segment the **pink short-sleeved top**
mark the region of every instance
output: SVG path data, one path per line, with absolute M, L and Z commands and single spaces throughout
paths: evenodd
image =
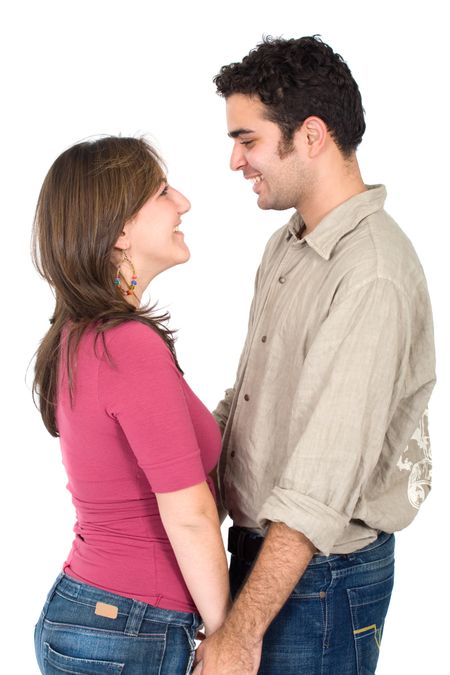
M 129 321 L 105 332 L 106 353 L 101 337 L 95 341 L 95 330 L 89 330 L 83 335 L 77 352 L 72 405 L 65 370 L 61 367 L 58 391 L 57 418 L 63 461 L 68 477 L 68 486 L 76 511 L 75 538 L 63 571 L 76 579 L 114 593 L 146 602 L 162 608 L 191 612 L 196 609 L 182 576 L 159 514 L 155 493 L 176 491 L 207 480 L 214 494 L 212 483 L 207 477 L 218 461 L 221 440 L 219 428 L 213 417 L 191 390 L 180 373 L 168 348 L 160 336 L 148 326 L 135 321 Z

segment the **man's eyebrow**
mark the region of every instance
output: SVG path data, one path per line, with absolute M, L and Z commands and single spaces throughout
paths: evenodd
M 238 138 L 239 136 L 251 133 L 254 133 L 254 131 L 250 129 L 243 128 L 239 128 L 228 133 L 229 138 Z

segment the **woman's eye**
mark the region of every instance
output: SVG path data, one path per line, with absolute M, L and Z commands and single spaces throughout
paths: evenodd
M 169 187 L 167 184 L 161 192 L 160 191 L 160 196 L 166 196 L 168 192 Z

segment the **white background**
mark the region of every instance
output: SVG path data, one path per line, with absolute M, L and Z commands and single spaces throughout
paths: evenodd
M 443 91 L 448 89 L 448 61 L 443 2 L 286 2 L 144 2 L 140 1 L 18 1 L 1 17 L 2 115 L 1 233 L 3 281 L 2 351 L 1 566 L 2 673 L 35 674 L 32 632 L 46 594 L 70 547 L 74 516 L 59 456 L 58 442 L 48 436 L 31 401 L 32 368 L 26 369 L 52 313 L 52 296 L 31 265 L 28 248 L 34 207 L 43 177 L 58 153 L 75 142 L 94 134 L 145 134 L 158 145 L 168 163 L 170 182 L 190 198 L 193 210 L 184 217 L 183 228 L 193 256 L 188 264 L 165 273 L 150 287 L 151 297 L 172 312 L 172 326 L 180 328 L 177 350 L 189 384 L 211 409 L 233 381 L 245 333 L 254 275 L 266 241 L 273 231 L 287 221 L 289 213 L 259 212 L 250 185 L 227 169 L 231 142 L 226 136 L 224 106 L 211 81 L 221 65 L 240 59 L 266 34 L 294 37 L 317 33 L 346 59 L 361 89 L 368 128 L 358 155 L 366 183 L 384 182 L 388 190 L 387 208 L 415 244 L 427 275 L 435 316 L 439 382 L 432 398 L 430 420 L 435 462 L 434 492 L 411 527 L 397 536 L 397 576 L 377 673 L 381 675 L 446 673 L 448 582 L 448 494 L 444 484 L 449 476 L 447 406 L 450 401 L 448 381 L 448 221 L 446 205 L 449 107 Z

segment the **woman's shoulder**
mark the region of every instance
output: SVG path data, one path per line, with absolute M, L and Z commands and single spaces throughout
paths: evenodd
M 113 346 L 114 344 L 122 346 L 131 344 L 135 346 L 141 344 L 147 346 L 152 345 L 156 348 L 168 348 L 165 342 L 155 329 L 148 324 L 137 320 L 128 320 L 123 322 L 118 325 L 108 329 L 104 332 L 107 345 Z
M 111 392 L 124 387 L 138 387 L 141 392 L 148 386 L 154 388 L 160 385 L 164 388 L 170 381 L 179 383 L 181 376 L 171 352 L 165 341 L 151 326 L 138 321 L 129 320 L 105 331 L 104 336 L 104 353 L 99 373 L 101 386 L 110 392 L 106 397 L 111 397 Z
M 162 337 L 149 325 L 140 321 L 134 320 L 129 320 L 123 322 L 118 325 L 108 329 L 104 332 L 105 345 L 109 354 L 115 357 L 129 358 L 133 355 L 138 358 L 147 355 L 157 356 L 173 359 L 168 346 Z

